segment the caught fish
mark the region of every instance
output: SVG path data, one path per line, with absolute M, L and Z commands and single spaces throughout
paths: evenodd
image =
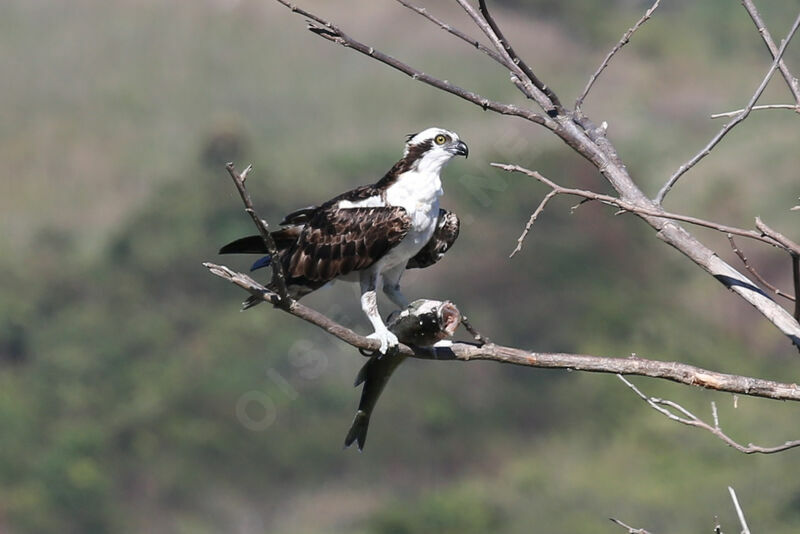
M 423 299 L 412 302 L 406 309 L 392 313 L 387 322 L 387 326 L 398 338 L 404 344 L 422 347 L 429 347 L 448 338 L 452 337 L 461 321 L 461 314 L 452 302 Z M 357 375 L 354 386 L 363 385 L 358 410 L 344 442 L 345 449 L 355 442 L 359 450 L 363 450 L 366 438 L 370 417 L 379 397 L 392 374 L 406 357 L 390 353 L 385 355 L 377 354 L 367 361 Z

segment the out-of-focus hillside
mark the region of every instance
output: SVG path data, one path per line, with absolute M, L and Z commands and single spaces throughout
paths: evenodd
M 772 327 L 661 243 L 636 221 L 591 204 L 570 213 L 570 199 L 551 202 L 517 257 L 505 258 L 544 190 L 529 180 L 490 169 L 489 161 L 517 161 L 568 185 L 601 190 L 606 187 L 593 169 L 545 132 L 449 97 L 305 31 L 303 20 L 269 0 L 209 0 L 194 2 L 9 0 L 0 9 L 0 156 L 7 170 L 0 184 L 0 267 L 0 533 L 103 532 L 445 533 L 615 532 L 610 515 L 655 532 L 694 533 L 721 517 L 725 532 L 737 529 L 725 486 L 736 486 L 753 528 L 779 534 L 798 531 L 797 453 L 747 458 L 701 432 L 661 419 L 613 377 L 513 368 L 485 363 L 409 361 L 395 375 L 377 409 L 364 454 L 340 448 L 360 393 L 350 386 L 363 357 L 304 323 L 263 307 L 239 314 L 241 292 L 209 275 L 199 263 L 216 259 L 217 247 L 251 229 L 221 164 L 228 160 L 256 166 L 248 184 L 263 215 L 275 222 L 288 210 L 324 200 L 346 188 L 376 180 L 400 155 L 405 134 L 435 124 L 455 130 L 470 144 L 470 156 L 445 170 L 445 203 L 465 221 L 458 244 L 437 267 L 405 276 L 408 296 L 451 298 L 496 341 L 527 348 L 619 355 L 631 353 L 792 382 L 798 368 L 796 353 Z M 720 128 L 708 115 L 744 105 L 769 66 L 769 56 L 739 3 L 715 2 L 665 4 L 610 65 L 584 106 L 595 121 L 604 121 L 636 179 L 651 193 Z M 745 227 L 758 214 L 791 235 L 797 227 L 797 118 L 788 112 L 757 112 L 681 182 L 668 201 L 669 208 Z M 641 2 L 536 2 L 506 1 L 496 14 L 517 49 L 568 103 L 608 50 L 645 9 Z M 428 71 L 494 98 L 525 104 L 503 70 L 394 2 L 348 2 L 305 2 L 356 36 Z M 797 407 L 637 380 L 648 393 L 678 400 L 699 414 L 710 414 L 709 400 L 716 400 L 724 428 L 743 442 L 778 443 L 793 437 Z M 338 285 L 307 298 L 307 303 L 361 331 L 368 330 L 351 287 Z M 752 260 L 781 287 L 791 287 L 785 258 L 742 242 Z M 764 2 L 763 14 L 776 39 L 787 31 L 794 7 Z M 470 24 L 452 3 L 430 2 L 429 9 L 467 29 Z M 763 102 L 790 101 L 778 78 L 767 89 Z M 724 237 L 700 230 L 698 235 L 730 257 Z M 800 65 L 800 45 L 786 55 L 789 65 Z M 247 260 L 226 258 L 233 266 L 246 268 Z

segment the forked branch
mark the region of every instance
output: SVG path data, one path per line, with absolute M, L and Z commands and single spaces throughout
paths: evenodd
M 696 154 L 679 168 L 667 181 L 658 193 L 655 199 L 655 203 L 662 204 L 665 197 L 670 191 L 678 180 L 682 176 L 709 154 L 724 137 L 737 125 L 746 119 L 765 89 L 782 59 L 789 44 L 800 26 L 800 14 L 798 14 L 787 36 L 778 50 L 770 67 L 745 108 L 738 114 L 715 135 L 701 151 Z
M 721 430 L 716 404 L 712 401 L 711 405 L 712 409 L 713 425 L 705 422 L 679 404 L 672 401 L 648 396 L 643 393 L 622 375 L 617 375 L 620 380 L 631 389 L 652 408 L 671 420 L 686 425 L 703 429 L 709 432 L 736 450 L 745 454 L 773 454 L 800 446 L 800 440 L 788 441 L 780 445 L 772 447 L 765 447 L 752 444 L 743 445 L 735 441 Z

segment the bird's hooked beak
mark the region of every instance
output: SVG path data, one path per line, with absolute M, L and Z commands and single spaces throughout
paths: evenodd
M 468 147 L 464 142 L 459 140 L 452 151 L 456 155 L 461 155 L 468 158 L 469 151 Z

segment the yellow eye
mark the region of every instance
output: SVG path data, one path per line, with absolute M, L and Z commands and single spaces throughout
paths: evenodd
M 437 145 L 442 145 L 446 142 L 446 138 L 444 135 L 440 134 L 436 136 L 434 140 Z

